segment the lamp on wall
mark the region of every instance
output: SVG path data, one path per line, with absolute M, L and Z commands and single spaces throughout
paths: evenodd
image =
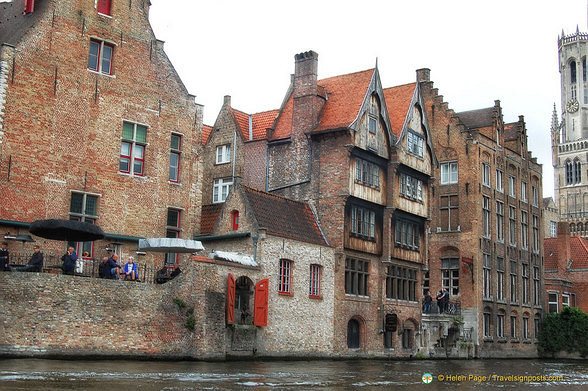
M 11 235 L 10 232 L 6 232 L 4 236 L 4 239 L 11 240 L 17 239 L 15 235 Z
M 109 253 L 113 251 L 112 247 L 111 246 L 113 245 L 109 244 L 104 248 L 105 251 Z

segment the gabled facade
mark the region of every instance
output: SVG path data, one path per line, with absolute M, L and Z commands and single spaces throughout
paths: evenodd
M 273 110 L 252 114 L 248 114 L 233 108 L 231 104 L 231 96 L 225 96 L 223 105 L 214 124 L 203 140 L 204 146 L 204 158 L 203 201 L 204 205 L 223 203 L 237 178 L 245 185 L 264 190 L 266 186 L 266 129 L 271 126 L 277 116 L 278 110 Z
M 304 356 L 311 354 L 318 356 L 328 356 L 333 352 L 335 307 L 334 302 L 335 272 L 334 249 L 328 244 L 312 211 L 306 203 L 291 200 L 240 185 L 238 181 L 222 205 L 209 235 L 199 237 L 213 258 L 230 261 L 214 269 L 218 285 L 227 298 L 225 319 L 226 324 L 224 340 L 227 354 L 236 355 Z M 225 324 L 218 324 L 220 330 Z
M 514 123 L 504 123 L 500 104 L 498 100 L 493 107 L 457 113 L 450 109 L 429 78 L 429 70 L 418 70 L 422 82 L 426 110 L 439 163 L 434 169 L 434 177 L 438 178 L 432 189 L 432 217 L 429 241 L 429 270 L 425 277 L 432 292 L 447 287 L 451 297 L 460 307 L 463 324 L 444 331 L 441 345 L 446 349 L 459 349 L 458 339 L 470 341 L 468 354 L 481 357 L 512 355 L 535 355 L 539 322 L 543 314 L 543 246 L 543 228 L 541 208 L 542 174 L 541 166 L 528 150 L 525 124 L 522 116 Z
M 137 248 L 137 238 L 173 236 L 190 238 L 199 225 L 201 197 L 200 192 L 202 171 L 199 167 L 199 152 L 201 148 L 202 110 L 186 89 L 163 50 L 163 42 L 156 39 L 148 21 L 149 2 L 114 2 L 35 0 L 26 3 L 35 5 L 23 14 L 22 2 L 2 3 L 3 21 L 0 25 L 0 150 L 0 230 L 25 234 L 31 221 L 49 218 L 75 219 L 99 224 L 108 235 L 104 242 L 75 243 L 79 255 L 88 250 L 88 258 L 100 259 L 106 255 L 105 245 L 115 243 L 117 252 L 128 255 Z M 64 243 L 49 241 L 41 244 L 46 253 L 61 253 Z M 139 262 L 152 261 L 147 257 Z
M 329 241 L 336 249 L 335 303 L 336 307 L 334 349 L 340 355 L 408 356 L 417 353 L 420 343 L 416 336 L 420 326 L 421 309 L 419 288 L 421 271 L 426 254 L 426 233 L 428 213 L 429 184 L 434 155 L 418 82 L 386 90 L 382 88 L 378 68 L 321 80 L 317 79 L 318 55 L 312 51 L 295 55 L 295 75 L 275 123 L 268 133 L 268 191 L 290 198 L 308 201 L 314 210 Z

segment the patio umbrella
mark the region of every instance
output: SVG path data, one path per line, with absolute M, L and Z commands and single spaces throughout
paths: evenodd
M 98 226 L 90 223 L 73 220 L 55 219 L 50 219 L 46 220 L 38 220 L 30 224 L 29 232 L 33 234 L 47 239 L 58 240 L 82 242 L 87 241 L 93 241 L 103 239 L 105 235 L 102 229 Z
M 146 239 L 140 239 L 138 249 L 144 251 L 170 253 L 192 253 L 192 252 L 204 250 L 203 244 L 199 241 L 176 238 L 148 238 Z

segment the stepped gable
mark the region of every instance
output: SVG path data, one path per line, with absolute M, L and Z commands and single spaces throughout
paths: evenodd
M 409 108 L 413 98 L 417 84 L 416 82 L 401 85 L 384 89 L 383 91 L 389 118 L 392 129 L 392 133 L 398 138 L 402 132 Z
M 204 205 L 202 206 L 200 234 L 208 234 L 212 233 L 212 232 L 220 214 L 222 208 L 224 204 L 222 203 L 215 203 L 217 204 Z
M 245 186 L 241 186 L 245 197 L 247 198 L 249 205 L 253 210 L 254 215 L 259 227 L 267 229 L 267 233 L 272 235 L 300 241 L 322 245 L 328 245 L 318 226 L 317 222 L 311 209 L 306 203 L 292 200 L 250 188 Z

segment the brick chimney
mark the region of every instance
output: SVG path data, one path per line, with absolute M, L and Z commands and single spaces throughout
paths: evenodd
M 417 72 L 417 82 L 426 82 L 430 81 L 430 69 L 426 68 L 420 68 L 422 69 L 417 69 L 416 74 Z
M 318 122 L 318 116 L 325 100 L 317 94 L 318 55 L 315 51 L 308 51 L 295 55 L 295 70 L 293 84 L 293 92 L 294 102 L 292 124 L 292 138 L 310 131 L 315 127 Z

